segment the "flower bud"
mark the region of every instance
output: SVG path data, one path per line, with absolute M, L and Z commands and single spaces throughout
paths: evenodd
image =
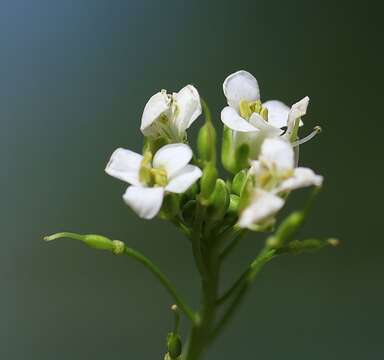
M 238 215 L 239 205 L 240 201 L 240 197 L 234 194 L 230 194 L 230 201 L 229 206 L 227 212 L 228 214 L 233 215 Z
M 206 121 L 206 122 L 201 128 L 198 135 L 197 142 L 198 153 L 201 160 L 208 162 L 216 162 L 216 132 L 214 127 L 210 121 Z
M 182 350 L 182 342 L 180 336 L 177 334 L 172 332 L 168 334 L 167 343 L 168 354 L 171 360 L 172 359 L 173 360 L 178 358 L 181 354 Z
M 235 151 L 235 155 L 233 169 L 234 172 L 238 172 L 249 167 L 249 163 L 250 149 L 249 145 L 245 143 L 243 143 L 237 147 Z
M 216 167 L 211 161 L 204 166 L 203 173 L 201 180 L 200 181 L 201 191 L 201 195 L 203 200 L 208 200 L 214 189 L 216 181 L 218 176 Z
M 209 200 L 210 205 L 209 208 L 209 216 L 214 220 L 219 220 L 223 218 L 228 208 L 230 203 L 230 199 L 228 190 L 225 182 L 221 179 L 217 179 L 214 190 Z
M 247 172 L 246 170 L 242 170 L 236 174 L 232 182 L 231 191 L 232 193 L 237 195 L 240 196 L 243 188 L 246 182 L 247 178 Z
M 232 130 L 226 126 L 224 126 L 223 129 L 222 149 L 221 154 L 221 158 L 223 166 L 227 171 L 231 173 L 235 173 L 233 170 L 233 138 Z

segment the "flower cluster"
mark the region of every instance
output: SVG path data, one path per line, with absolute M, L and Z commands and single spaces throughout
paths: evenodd
M 217 153 L 216 132 L 210 110 L 193 85 L 187 85 L 177 93 L 170 94 L 163 90 L 152 96 L 144 107 L 140 129 L 145 138 L 141 154 L 120 147 L 114 151 L 105 169 L 106 173 L 129 184 L 123 196 L 125 202 L 140 218 L 151 219 L 158 216 L 177 226 L 189 239 L 194 260 L 201 279 L 201 307 L 196 311 L 192 309 L 163 272 L 145 255 L 127 246 L 124 242 L 99 235 L 62 232 L 45 237 L 46 242 L 64 237 L 80 241 L 92 248 L 111 252 L 116 255 L 125 255 L 139 262 L 155 276 L 168 292 L 176 305 L 171 306 L 175 317 L 174 329 L 167 336 L 165 360 L 200 360 L 206 349 L 220 333 L 247 293 L 256 276 L 267 263 L 281 255 L 315 251 L 327 246 L 338 245 L 337 239 L 324 239 L 311 238 L 299 240 L 295 237 L 308 212 L 310 202 L 302 210 L 294 211 L 276 225 L 277 215 L 284 205 L 290 192 L 296 189 L 312 186 L 316 188 L 310 195 L 311 201 L 323 182 L 323 177 L 314 173 L 311 169 L 298 166 L 299 146 L 314 137 L 321 130 L 318 126 L 306 136 L 300 138 L 299 131 L 304 124 L 302 118 L 307 112 L 309 98 L 305 97 L 290 107 L 277 100 L 261 101 L 258 83 L 255 77 L 246 71 L 238 71 L 228 76 L 223 83 L 223 91 L 228 103 L 221 111 L 222 130 L 221 159 L 222 166 L 231 175 L 225 180 L 220 178 Z M 233 284 L 223 291 L 220 283 L 222 263 L 236 247 L 240 238 L 249 231 L 269 231 L 261 250 Z M 196 151 L 194 155 L 186 131 L 203 113 L 205 118 L 198 133 Z M 190 321 L 190 335 L 185 348 L 178 328 L 181 313 Z
M 182 223 L 189 224 L 189 209 L 198 197 L 212 207 L 220 208 L 221 218 L 236 217 L 236 226 L 256 230 L 272 224 L 277 213 L 283 206 L 288 193 L 295 189 L 308 186 L 321 186 L 323 178 L 307 168 L 297 167 L 299 145 L 309 140 L 319 131 L 319 127 L 303 139 L 299 139 L 299 127 L 303 126 L 302 118 L 306 113 L 310 98 L 306 97 L 289 107 L 278 100 L 261 101 L 258 83 L 255 77 L 248 72 L 242 70 L 229 75 L 223 83 L 223 91 L 228 104 L 221 112 L 221 120 L 224 125 L 222 151 L 222 160 L 224 168 L 234 175 L 233 180 L 223 181 L 217 178 L 217 171 L 215 162 L 216 140 L 215 130 L 211 123 L 210 113 L 195 87 L 188 84 L 177 93 L 169 94 L 166 90 L 162 90 L 151 97 L 145 106 L 142 117 L 140 129 L 144 136 L 145 142 L 142 155 L 123 148 L 116 149 L 106 167 L 106 173 L 130 184 L 123 196 L 124 201 L 142 218 L 151 219 L 160 213 L 169 218 L 169 212 Z M 203 112 L 204 107 L 205 123 L 200 131 L 198 140 L 199 156 L 194 156 L 188 141 L 187 130 Z M 165 199 L 170 198 L 173 193 L 172 206 Z M 211 211 L 213 219 L 215 214 Z

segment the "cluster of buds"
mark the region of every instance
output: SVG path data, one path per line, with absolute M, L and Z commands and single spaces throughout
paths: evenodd
M 273 224 L 277 213 L 283 206 L 288 193 L 295 189 L 310 186 L 321 186 L 323 178 L 307 168 L 298 167 L 298 147 L 318 133 L 320 128 L 316 127 L 308 136 L 300 139 L 298 132 L 303 123 L 302 118 L 307 112 L 309 98 L 305 97 L 290 107 L 277 100 L 261 101 L 258 83 L 255 77 L 246 71 L 238 71 L 228 76 L 223 83 L 223 89 L 228 105 L 221 111 L 221 119 L 224 126 L 221 156 L 223 167 L 234 177 L 225 181 L 219 178 L 216 161 L 216 132 L 207 106 L 194 86 L 188 84 L 177 93 L 170 94 L 162 90 L 151 97 L 144 108 L 140 129 L 144 136 L 144 145 L 142 155 L 123 148 L 116 149 L 104 170 L 110 175 L 131 184 L 123 195 L 124 200 L 141 218 L 150 219 L 158 215 L 187 227 L 192 224 L 197 201 L 209 207 L 206 213 L 207 220 L 222 221 L 224 227 L 230 223 L 234 226 L 256 230 L 267 228 Z M 205 121 L 199 132 L 197 143 L 197 156 L 194 155 L 188 140 L 187 131 L 204 111 Z

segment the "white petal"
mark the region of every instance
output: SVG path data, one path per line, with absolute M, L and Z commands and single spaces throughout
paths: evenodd
M 261 152 L 259 160 L 261 161 L 269 167 L 274 168 L 278 171 L 282 171 L 293 170 L 294 166 L 294 152 L 292 147 L 289 142 L 286 141 L 281 138 L 267 138 L 263 143 L 261 148 Z
M 247 121 L 240 116 L 235 109 L 229 106 L 227 106 L 222 110 L 221 115 L 221 119 L 224 124 L 232 130 L 242 132 L 256 132 L 259 130 L 256 128 Z
M 253 113 L 250 118 L 250 123 L 255 127 L 266 134 L 263 135 L 266 137 L 271 137 L 280 135 L 283 131 L 278 127 L 272 126 L 274 125 L 264 120 L 259 114 L 255 113 Z
M 239 109 L 239 105 L 242 100 L 249 101 L 255 101 L 260 99 L 260 93 L 258 83 L 256 79 L 253 75 L 246 71 L 240 70 L 228 76 L 225 80 L 223 84 L 223 88 L 224 94 L 227 99 L 228 105 L 233 107 L 238 110 Z
M 287 131 L 285 135 L 286 138 L 290 138 L 290 136 L 294 128 L 297 119 L 305 115 L 306 113 L 309 102 L 309 97 L 307 96 L 302 99 L 296 103 L 292 105 L 291 109 L 288 116 L 287 129 Z M 300 123 L 299 126 L 302 126 L 303 124 L 302 120 L 300 119 Z
M 192 165 L 187 165 L 173 177 L 170 180 L 168 184 L 165 188 L 166 191 L 174 193 L 183 193 L 194 183 L 202 176 L 202 172 L 200 168 L 196 166 Z
M 117 148 L 113 153 L 104 171 L 109 175 L 129 183 L 133 185 L 140 185 L 139 176 L 139 171 L 141 163 L 143 156 L 132 151 L 121 148 Z
M 292 105 L 289 115 L 289 118 L 294 120 L 305 115 L 307 111 L 307 108 L 309 104 L 309 97 L 307 96 L 305 97 L 296 103 Z
M 151 97 L 145 106 L 142 116 L 141 122 L 141 126 L 140 128 L 143 134 L 147 136 L 151 134 L 150 128 L 153 123 L 159 118 L 159 116 L 169 111 L 170 107 L 171 100 L 169 95 L 165 92 L 167 91 L 163 90 L 157 93 Z
M 283 127 L 287 126 L 288 117 L 290 110 L 290 109 L 287 105 L 280 101 L 276 100 L 271 100 L 264 103 L 263 102 L 263 107 L 267 108 L 268 110 L 268 122 L 272 125 L 279 128 L 283 128 Z
M 299 167 L 294 170 L 294 175 L 287 179 L 282 182 L 275 192 L 289 191 L 300 188 L 311 186 L 321 186 L 323 181 L 323 177 L 314 173 L 311 169 L 307 168 Z
M 190 161 L 193 154 L 191 149 L 188 145 L 180 143 L 166 145 L 159 149 L 154 156 L 152 164 L 154 168 L 162 168 L 166 170 L 168 178 L 169 179 L 171 178 L 187 165 Z
M 263 190 L 257 189 L 253 193 L 250 205 L 241 213 L 238 223 L 240 227 L 245 228 L 252 228 L 252 226 L 257 224 L 275 215 L 284 205 L 284 201 L 279 197 L 273 194 Z
M 144 187 L 130 186 L 128 188 L 123 196 L 123 198 L 127 205 L 131 207 L 135 211 L 139 217 L 146 219 L 151 219 L 157 215 L 162 205 L 164 194 L 164 188 L 160 187 L 156 187 L 150 188 Z
M 174 99 L 177 105 L 177 115 L 174 121 L 180 137 L 182 136 L 186 129 L 188 129 L 191 125 L 201 114 L 202 110 L 199 93 L 195 87 L 191 85 L 187 85 L 174 95 Z

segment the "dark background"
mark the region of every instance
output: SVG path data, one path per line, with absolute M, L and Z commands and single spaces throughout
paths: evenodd
M 219 111 L 226 104 L 221 88 L 223 79 L 234 70 L 247 69 L 258 78 L 263 100 L 278 98 L 290 104 L 306 95 L 311 97 L 310 112 L 305 118 L 307 133 L 314 125 L 321 124 L 325 132 L 301 148 L 301 163 L 312 167 L 325 176 L 325 186 L 301 236 L 339 237 L 343 246 L 313 255 L 281 258 L 266 267 L 233 322 L 211 349 L 208 359 L 377 359 L 383 357 L 383 250 L 382 227 L 383 172 L 382 168 L 383 124 L 382 102 L 383 66 L 381 11 L 373 2 L 308 1 L 21 1 L 0 1 L 0 155 L 1 159 L 0 350 L 1 359 L 161 359 L 164 352 L 164 339 L 171 326 L 170 298 L 147 271 L 134 262 L 92 250 L 69 240 L 46 245 L 41 239 L 43 235 L 63 230 L 103 234 L 122 240 L 145 253 L 158 263 L 195 307 L 198 303 L 198 283 L 188 242 L 168 224 L 159 220 L 148 222 L 138 219 L 120 199 L 126 185 L 105 175 L 103 169 L 112 151 L 119 145 L 140 151 L 142 138 L 139 129 L 140 117 L 147 98 L 162 88 L 176 91 L 191 81 L 210 104 L 219 128 Z M 225 268 L 230 280 L 249 262 L 260 244 L 259 236 L 250 236 L 244 240 Z M 292 195 L 291 207 L 300 206 L 304 196 Z

